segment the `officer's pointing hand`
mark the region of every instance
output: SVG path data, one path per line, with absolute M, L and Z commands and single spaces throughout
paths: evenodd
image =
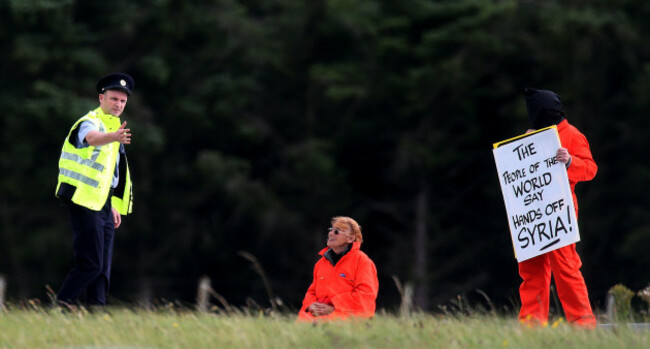
M 131 140 L 131 138 L 130 129 L 126 129 L 125 127 L 127 124 L 126 120 L 115 133 L 114 131 L 117 143 L 118 142 L 124 144 L 130 144 Z

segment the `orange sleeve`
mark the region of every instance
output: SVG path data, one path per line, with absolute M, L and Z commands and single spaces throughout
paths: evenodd
M 572 135 L 570 143 L 570 148 L 567 147 L 570 155 L 572 156 L 571 162 L 567 170 L 569 181 L 573 183 L 581 181 L 588 181 L 594 178 L 597 172 L 597 166 L 592 156 L 589 145 L 585 136 L 578 132 Z
M 375 312 L 377 293 L 378 295 L 378 284 L 377 273 L 375 265 L 367 256 L 363 255 L 359 260 L 354 286 L 352 291 L 338 294 L 330 299 L 335 309 L 331 316 L 334 317 L 345 317 L 351 315 L 368 317 L 372 317 Z
M 302 316 L 304 312 L 304 314 L 309 314 L 311 317 L 311 314 L 306 312 L 306 309 L 313 303 L 317 301 L 315 284 L 316 280 L 316 273 L 318 266 L 318 262 L 315 266 L 313 274 L 313 280 L 307 291 L 303 300 L 301 309 L 298 316 Z

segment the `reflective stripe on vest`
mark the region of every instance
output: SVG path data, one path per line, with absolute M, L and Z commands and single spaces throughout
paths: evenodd
M 94 161 L 98 157 L 99 153 L 97 150 L 97 155 L 95 155 L 95 150 L 93 153 L 93 157 L 90 159 L 85 159 L 75 154 L 63 151 L 61 155 L 61 158 L 77 162 L 78 163 L 92 168 L 98 171 L 103 171 L 104 167 L 103 165 Z
M 59 170 L 59 174 L 79 181 L 83 183 L 91 186 L 95 188 L 99 187 L 99 182 L 81 174 L 70 170 L 60 168 Z
M 97 146 L 93 151 L 91 158 L 92 161 L 96 161 L 100 153 L 102 146 Z M 105 133 L 105 128 L 104 126 L 100 121 L 99 126 L 99 132 L 104 133 Z

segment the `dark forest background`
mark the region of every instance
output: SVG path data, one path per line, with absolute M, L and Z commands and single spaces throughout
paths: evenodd
M 519 278 L 492 152 L 492 143 L 523 133 L 528 126 L 522 88 L 531 87 L 555 90 L 563 99 L 568 119 L 588 137 L 599 171 L 594 181 L 577 185 L 582 240 L 578 245 L 592 302 L 602 310 L 608 288 L 620 282 L 637 291 L 650 283 L 650 164 L 646 152 L 650 147 L 650 3 L 644 0 L 507 1 L 339 0 L 147 0 L 140 1 L 0 0 L 0 273 L 7 277 L 9 299 L 46 298 L 46 284 L 57 290 L 72 262 L 71 236 L 66 210 L 54 197 L 61 144 L 74 120 L 99 105 L 94 83 L 102 76 L 119 70 L 131 74 L 137 83 L 122 118 L 132 128 L 133 142 L 127 149 L 135 191 L 134 212 L 117 232 L 111 292 L 115 303 L 166 300 L 193 302 L 199 277 L 210 276 L 214 290 L 236 306 L 253 302 L 270 305 L 263 282 L 249 261 L 238 253 L 244 250 L 257 258 L 267 274 L 274 294 L 291 309 L 299 307 L 332 216 L 349 215 L 362 224 L 365 240 L 362 248 L 376 263 L 380 277 L 379 309 L 396 310 L 401 298 L 392 277 L 414 286 L 414 305 L 429 311 L 461 297 L 481 303 L 484 292 L 498 307 L 517 308 Z

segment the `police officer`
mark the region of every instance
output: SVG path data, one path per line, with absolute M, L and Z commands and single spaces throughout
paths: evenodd
M 80 118 L 72 127 L 64 142 L 59 163 L 59 171 L 56 196 L 67 205 L 73 235 L 74 267 L 69 271 L 57 296 L 60 305 L 71 305 L 85 288 L 88 306 L 105 306 L 109 286 L 115 229 L 121 225 L 121 216 L 132 212 L 132 192 L 130 174 L 126 158 L 124 144 L 131 144 L 131 134 L 126 122 L 121 123 L 120 116 L 134 87 L 134 81 L 131 76 L 123 73 L 113 73 L 100 79 L 96 86 L 99 97 L 99 107 Z

